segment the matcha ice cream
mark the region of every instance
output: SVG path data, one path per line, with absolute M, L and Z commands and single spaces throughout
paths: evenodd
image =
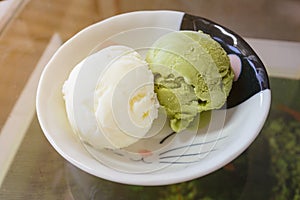
M 226 53 L 219 44 L 208 35 L 201 32 L 189 31 L 179 31 L 166 34 L 157 40 L 147 54 L 146 59 L 155 77 L 155 89 L 160 105 L 164 107 L 170 119 L 170 126 L 175 132 L 179 132 L 189 126 L 189 125 L 200 112 L 220 108 L 224 105 L 231 89 L 234 75 L 230 65 L 230 61 Z

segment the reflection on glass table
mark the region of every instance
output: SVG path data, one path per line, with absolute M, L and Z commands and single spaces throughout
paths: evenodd
M 23 199 L 134 199 L 204 199 L 208 200 L 213 199 L 295 199 L 299 198 L 300 179 L 300 160 L 299 156 L 300 150 L 299 144 L 300 138 L 300 104 L 295 104 L 300 90 L 300 84 L 299 80 L 271 78 L 272 95 L 273 99 L 269 117 L 261 133 L 248 150 L 232 162 L 221 169 L 204 177 L 179 184 L 155 187 L 134 186 L 115 183 L 92 176 L 71 165 L 55 152 L 43 135 L 35 116 L 28 130 L 21 146 L 0 190 L 0 199 L 15 199 L 19 197 Z

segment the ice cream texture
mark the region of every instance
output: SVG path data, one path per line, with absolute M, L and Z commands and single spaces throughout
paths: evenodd
M 118 147 L 126 147 L 144 137 L 152 126 L 153 120 L 157 118 L 159 105 L 154 90 L 154 77 L 147 64 L 137 52 L 133 51 L 123 55 L 114 61 L 107 69 L 99 80 L 96 87 L 95 94 L 95 113 L 98 124 L 102 132 L 111 143 Z
M 139 54 L 129 47 L 118 45 L 114 45 L 103 49 L 87 57 L 74 67 L 64 84 L 62 90 L 65 103 L 67 116 L 71 126 L 75 133 L 80 137 L 82 141 L 98 149 L 107 148 L 121 148 L 129 146 L 145 136 L 150 128 L 153 121 L 157 116 L 158 108 L 159 105 L 154 90 L 154 78 L 152 73 L 149 69 L 147 63 L 143 60 Z
M 145 59 L 131 48 L 120 45 L 109 46 L 87 57 L 74 68 L 63 86 L 63 93 L 66 106 L 67 116 L 74 132 L 78 134 L 83 141 L 97 148 L 122 148 L 133 144 L 145 136 L 151 128 L 153 121 L 158 117 L 158 107 L 163 106 L 170 120 L 170 126 L 176 133 L 186 129 L 201 112 L 221 108 L 225 103 L 231 89 L 234 77 L 229 58 L 221 46 L 208 35 L 201 32 L 189 31 L 174 31 L 159 38 L 148 51 Z
M 179 132 L 187 128 L 200 112 L 221 108 L 225 103 L 231 89 L 234 77 L 233 71 L 230 65 L 230 61 L 225 51 L 218 42 L 212 39 L 209 35 L 202 32 L 190 31 L 176 31 L 166 34 L 158 39 L 147 53 L 146 60 L 149 64 L 150 68 L 154 75 L 155 91 L 157 95 L 160 105 L 164 107 L 170 119 L 170 126 L 175 132 Z

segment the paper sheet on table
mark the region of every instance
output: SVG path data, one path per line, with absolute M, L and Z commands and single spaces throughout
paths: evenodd
M 300 42 L 280 41 L 276 40 L 256 39 L 250 38 L 246 38 L 246 40 L 258 55 L 261 59 L 265 66 L 270 77 L 277 77 L 295 79 L 300 79 Z

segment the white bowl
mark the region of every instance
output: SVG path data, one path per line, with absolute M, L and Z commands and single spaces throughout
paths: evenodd
M 36 102 L 37 115 L 43 132 L 53 147 L 69 162 L 86 172 L 101 178 L 122 183 L 138 185 L 165 185 L 189 180 L 206 175 L 222 167 L 240 155 L 253 141 L 259 133 L 269 112 L 271 96 L 266 70 L 260 60 L 247 43 L 239 36 L 222 26 L 203 18 L 175 11 L 139 11 L 115 16 L 90 26 L 81 31 L 61 46 L 46 66 L 41 76 L 38 88 Z M 229 54 L 235 54 L 239 56 L 242 62 L 242 71 L 239 80 L 235 82 L 226 109 L 215 110 L 211 112 L 209 123 L 204 127 L 200 128 L 197 134 L 193 133 L 179 134 L 171 134 L 170 129 L 166 128 L 164 137 L 170 134 L 162 143 L 159 137 L 148 139 L 146 147 L 151 149 L 152 143 L 158 151 L 143 149 L 136 157 L 123 150 L 100 152 L 82 143 L 72 130 L 67 119 L 64 102 L 61 90 L 64 82 L 75 65 L 88 56 L 92 52 L 107 41 L 120 44 L 131 45 L 135 48 L 143 42 L 146 46 L 151 44 L 160 34 L 146 34 L 139 35 L 139 31 L 144 29 L 165 31 L 187 29 L 196 30 L 200 29 L 209 34 L 220 43 Z M 127 36 L 120 41 L 112 41 L 111 36 L 125 33 L 135 33 Z

